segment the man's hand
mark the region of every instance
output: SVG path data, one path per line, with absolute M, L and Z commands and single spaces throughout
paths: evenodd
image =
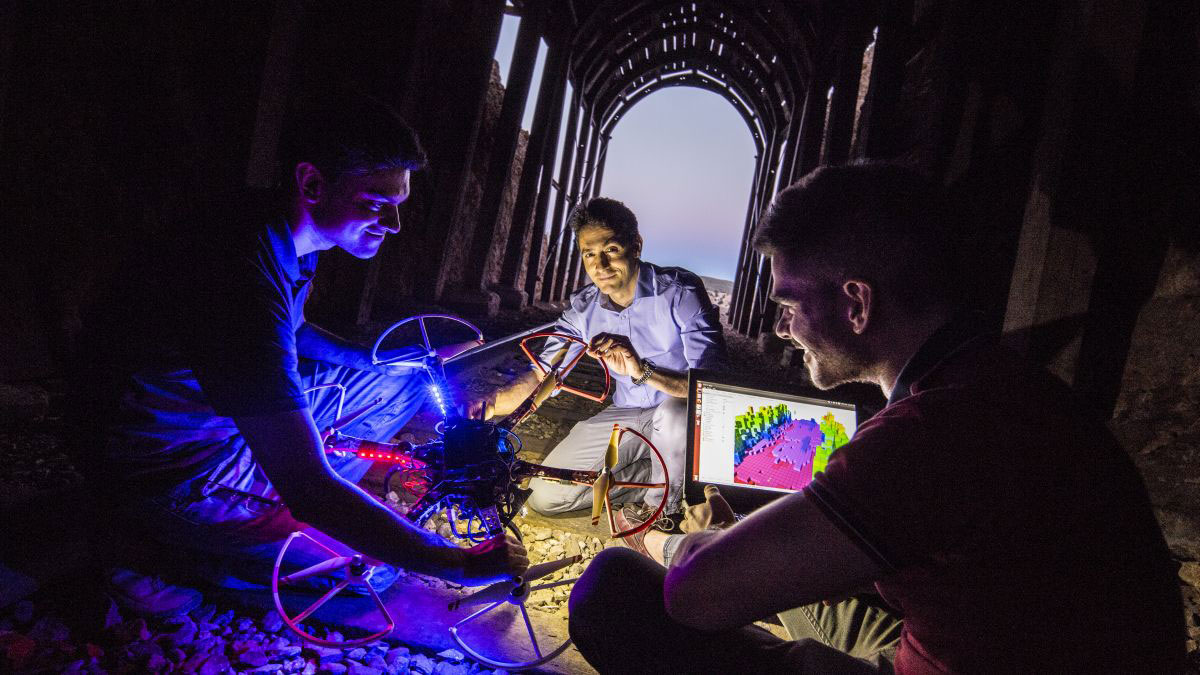
M 464 550 L 465 560 L 460 574 L 452 580 L 468 586 L 482 585 L 518 576 L 523 575 L 529 566 L 526 550 L 521 543 L 514 535 L 507 533 Z
M 497 392 L 493 391 L 482 394 L 474 395 L 458 404 L 458 411 L 461 416 L 468 419 L 484 420 L 491 419 L 495 414 Z
M 640 359 L 627 336 L 602 333 L 593 338 L 588 348 L 588 354 L 596 358 L 602 359 L 612 373 L 627 376 L 635 379 L 643 375 L 643 370 Z
M 736 523 L 736 517 L 731 507 L 714 485 L 706 485 L 704 492 L 707 501 L 700 504 L 687 506 L 681 528 L 684 533 L 698 532 L 710 529 L 724 529 Z
M 534 390 L 543 378 L 540 373 L 531 369 L 518 376 L 508 384 L 495 391 L 471 396 L 458 406 L 460 415 L 472 419 L 488 419 L 499 416 L 505 416 L 513 412 Z

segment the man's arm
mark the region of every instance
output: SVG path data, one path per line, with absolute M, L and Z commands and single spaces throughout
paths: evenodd
M 605 333 L 596 336 L 589 345 L 589 354 L 602 359 L 613 373 L 630 377 L 636 380 L 646 375 L 640 358 L 627 336 Z M 687 395 L 688 377 L 686 372 L 682 373 L 662 368 L 656 366 L 644 383 L 673 397 L 684 399 Z
M 497 390 L 481 396 L 477 396 L 461 406 L 463 415 L 475 419 L 483 419 L 506 416 L 515 410 L 535 389 L 542 380 L 542 373 L 531 365 L 531 368 Z M 582 337 L 582 333 L 579 327 L 585 320 L 574 307 L 568 307 L 556 322 L 550 332 Z M 582 349 L 579 345 L 566 342 L 558 338 L 548 338 L 542 348 L 540 358 L 543 363 L 549 362 L 562 348 L 569 349 L 564 361 L 570 361 L 575 350 Z
M 645 384 L 676 398 L 686 398 L 688 394 L 688 374 L 656 367 L 645 382 Z
M 672 304 L 672 312 L 674 319 L 680 330 L 680 338 L 683 345 L 684 355 L 690 368 L 723 369 L 726 365 L 727 358 L 726 347 L 718 310 L 712 303 L 707 293 L 702 287 L 685 287 L 677 294 Z
M 327 462 L 318 432 L 310 414 L 305 409 L 258 416 L 236 417 L 235 421 L 248 442 L 254 457 L 278 491 L 284 502 L 297 518 L 349 546 L 374 558 L 401 566 L 409 570 L 467 583 L 486 583 L 523 572 L 527 565 L 524 550 L 514 538 L 498 538 L 470 549 L 458 549 L 434 534 L 416 527 L 334 472 Z
M 359 370 L 379 372 L 379 368 L 372 364 L 369 350 L 305 321 L 296 332 L 296 351 L 299 356 L 331 364 L 345 366 Z
M 495 391 L 481 396 L 477 396 L 465 402 L 461 407 L 461 413 L 466 417 L 474 419 L 487 419 L 506 416 L 514 411 L 533 391 L 542 379 L 538 371 L 532 369 L 520 375 L 514 380 Z
M 699 630 L 716 631 L 742 626 L 772 613 L 842 595 L 882 576 L 882 569 L 827 518 L 802 491 L 780 499 L 726 530 L 701 532 L 688 535 L 674 557 L 665 581 L 664 594 L 667 611 L 675 620 Z

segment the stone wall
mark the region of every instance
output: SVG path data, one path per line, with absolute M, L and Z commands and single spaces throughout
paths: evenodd
M 1176 245 L 1169 250 L 1155 293 L 1140 314 L 1111 425 L 1143 473 L 1170 546 L 1178 558 L 1191 561 L 1200 560 L 1200 378 L 1200 332 L 1193 328 L 1200 325 L 1200 253 Z
M 0 129 L 0 178 L 5 186 L 0 203 L 0 227 L 5 233 L 0 279 L 0 381 L 35 379 L 61 372 L 72 353 L 82 319 L 132 249 L 178 229 L 197 226 L 194 207 L 203 194 L 240 184 L 245 176 L 272 11 L 270 4 L 247 5 L 236 12 L 224 12 L 217 4 L 174 12 L 143 3 L 117 12 L 107 3 L 87 0 L 75 3 L 13 3 L 0 20 L 6 27 L 0 38 L 3 119 Z
M 500 76 L 498 64 L 494 62 L 483 108 L 478 137 L 457 223 L 444 231 L 467 233 L 467 237 L 449 243 L 446 249 L 444 273 L 448 290 L 462 286 L 471 245 L 470 234 L 476 232 L 483 189 L 489 167 L 490 158 L 505 92 Z M 413 290 L 405 267 L 413 263 L 408 251 L 396 251 L 397 243 L 392 241 L 393 249 L 385 259 L 381 273 L 376 313 L 387 314 L 395 307 L 408 306 L 413 300 Z M 493 234 L 493 246 L 501 246 L 507 239 L 511 226 L 511 218 L 528 141 L 528 132 L 521 129 L 508 180 L 502 198 L 500 215 Z M 485 273 L 484 284 L 497 280 L 501 259 L 494 258 Z M 414 193 L 419 189 L 420 183 L 414 182 Z M 433 298 L 423 298 L 420 302 L 431 302 Z

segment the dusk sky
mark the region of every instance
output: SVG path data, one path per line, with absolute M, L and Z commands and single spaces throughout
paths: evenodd
M 733 280 L 755 162 L 753 141 L 744 122 L 729 103 L 716 94 L 690 87 L 672 87 L 652 94 L 631 108 L 613 130 L 601 193 L 624 202 L 636 214 L 644 240 L 643 258 L 659 265 L 684 267 L 700 275 Z M 496 55 L 502 79 L 506 79 L 519 19 L 505 16 Z M 524 127 L 530 126 L 546 48 L 543 43 L 526 108 Z

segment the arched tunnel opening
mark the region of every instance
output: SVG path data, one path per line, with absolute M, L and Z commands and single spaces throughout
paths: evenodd
M 640 219 L 645 258 L 659 265 L 683 267 L 705 278 L 707 290 L 726 296 L 722 298 L 726 312 L 737 263 L 737 256 L 754 170 L 754 147 L 744 122 L 723 98 L 702 90 L 682 87 L 662 90 L 638 103 L 614 128 L 609 145 L 604 194 L 625 202 Z

